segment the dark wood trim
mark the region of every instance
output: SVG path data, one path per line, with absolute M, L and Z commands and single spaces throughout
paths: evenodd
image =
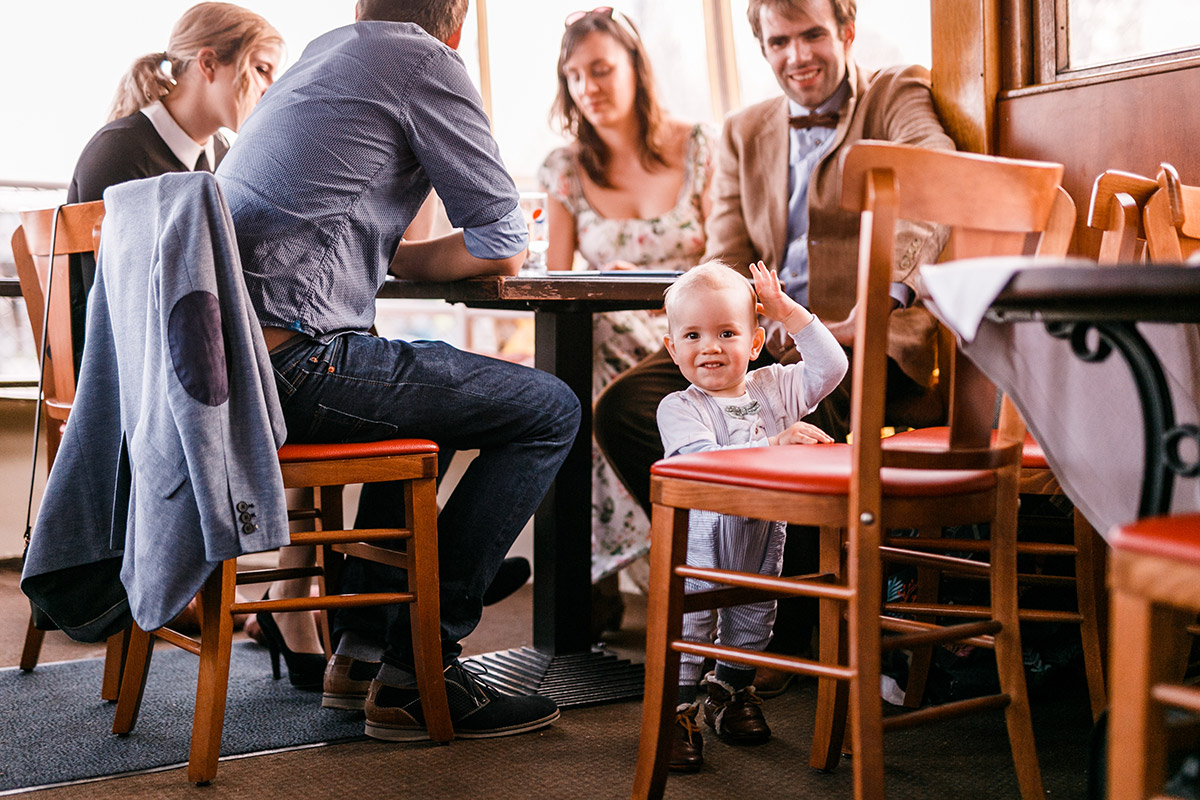
M 1118 64 L 1113 64 L 1065 73 L 1046 83 L 1011 89 L 1001 93 L 1001 99 L 1021 97 L 1167 73 L 1200 67 L 1200 51 L 1188 51 L 1187 55 L 1173 54 Z

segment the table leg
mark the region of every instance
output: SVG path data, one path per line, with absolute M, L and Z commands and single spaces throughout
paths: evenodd
M 488 654 L 470 659 L 487 665 L 489 681 L 515 692 L 535 691 L 555 699 L 562 706 L 584 705 L 642 697 L 644 666 L 623 660 L 591 643 L 591 463 L 592 313 L 588 310 L 535 311 L 535 366 L 564 380 L 580 400 L 582 415 L 578 437 L 534 518 L 534 582 L 533 647 Z

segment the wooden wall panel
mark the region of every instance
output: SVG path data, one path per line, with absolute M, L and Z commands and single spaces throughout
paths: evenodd
M 1155 177 L 1160 161 L 1174 163 L 1185 183 L 1200 185 L 1200 67 L 1193 67 L 1091 83 L 1069 84 L 1027 92 L 1001 99 L 997 105 L 998 155 L 1056 161 L 1065 164 L 1064 186 L 1076 202 L 1079 217 L 1072 251 L 1093 258 L 1099 249 L 1099 235 L 1086 227 L 1086 213 L 1093 179 L 1106 169 L 1119 169 Z

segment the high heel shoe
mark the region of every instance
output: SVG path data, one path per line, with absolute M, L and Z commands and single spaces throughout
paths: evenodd
M 297 653 L 288 648 L 281 632 L 271 613 L 259 611 L 256 616 L 258 624 L 262 631 L 270 654 L 273 678 L 277 680 L 281 677 L 280 662 L 281 653 L 287 666 L 289 681 L 296 688 L 307 691 L 322 690 L 326 661 L 323 654 Z

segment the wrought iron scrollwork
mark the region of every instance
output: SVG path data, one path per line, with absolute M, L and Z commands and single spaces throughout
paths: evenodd
M 1050 336 L 1068 341 L 1075 356 L 1088 363 L 1103 362 L 1115 350 L 1119 352 L 1131 371 L 1142 407 L 1145 461 L 1138 515 L 1142 517 L 1167 513 L 1170 509 L 1175 477 L 1179 475 L 1189 477 L 1200 475 L 1200 459 L 1195 463 L 1186 463 L 1180 455 L 1180 444 L 1188 439 L 1200 442 L 1200 429 L 1192 425 L 1176 426 L 1170 392 L 1158 359 L 1133 322 L 1129 321 L 1109 322 L 1054 322 L 1045 324 Z

